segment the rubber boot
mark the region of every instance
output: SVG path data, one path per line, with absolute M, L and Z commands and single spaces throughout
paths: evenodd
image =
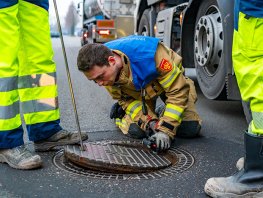
M 204 189 L 207 194 L 212 197 L 225 197 L 223 198 L 232 197 L 260 197 L 263 193 L 263 137 L 254 135 L 246 132 L 244 140 L 245 140 L 245 149 L 246 153 L 245 157 L 244 168 L 232 176 L 228 177 L 212 178 L 208 179 L 205 185 Z

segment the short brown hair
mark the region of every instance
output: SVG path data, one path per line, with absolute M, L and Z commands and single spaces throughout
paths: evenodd
M 108 57 L 111 56 L 113 56 L 113 53 L 109 48 L 102 44 L 92 43 L 94 44 L 87 44 L 82 47 L 79 51 L 77 59 L 77 65 L 79 70 L 82 71 L 87 71 L 93 68 L 95 65 L 100 66 L 109 65 L 108 61 Z

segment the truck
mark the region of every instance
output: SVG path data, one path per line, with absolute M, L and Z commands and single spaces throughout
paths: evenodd
M 127 36 L 134 33 L 134 18 L 135 0 L 84 0 L 78 4 L 78 8 L 79 12 L 82 16 L 82 31 L 81 44 L 83 45 L 89 42 L 94 43 L 102 43 L 106 42 L 125 36 Z
M 135 12 L 135 30 L 136 34 L 150 36 L 159 38 L 162 42 L 182 56 L 183 66 L 186 68 L 195 68 L 198 83 L 202 92 L 208 99 L 219 100 L 241 100 L 241 98 L 232 64 L 232 47 L 234 12 L 234 0 L 138 0 Z M 251 114 L 248 103 L 242 102 L 245 115 L 248 122 L 251 120 Z

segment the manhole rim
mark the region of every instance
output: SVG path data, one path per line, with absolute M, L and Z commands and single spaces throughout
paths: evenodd
M 76 165 L 72 163 L 67 163 L 72 165 L 70 167 L 66 165 L 61 158 L 65 158 L 63 155 L 64 149 L 57 151 L 52 158 L 53 164 L 59 169 L 67 172 L 73 175 L 97 179 L 113 179 L 117 180 L 142 179 L 155 179 L 164 177 L 168 177 L 176 173 L 180 173 L 185 171 L 192 167 L 195 161 L 195 159 L 188 151 L 174 146 L 170 146 L 172 147 L 168 151 L 174 154 L 180 159 L 178 163 L 169 167 L 151 172 L 139 173 L 128 174 L 124 173 L 119 174 L 117 173 L 112 173 L 100 172 L 92 170 L 85 169 Z M 100 142 L 101 143 L 109 143 L 120 144 L 124 143 L 128 144 L 135 143 L 140 143 L 140 141 L 122 141 L 106 140 L 101 141 L 96 141 L 96 143 Z

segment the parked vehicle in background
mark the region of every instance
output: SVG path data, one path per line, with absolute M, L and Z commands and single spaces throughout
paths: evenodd
M 81 46 L 82 46 L 88 43 L 88 34 L 89 34 L 87 29 L 85 28 L 83 28 L 81 32 Z
M 79 12 L 82 16 L 83 22 L 83 32 L 81 40 L 81 44 L 83 45 L 88 42 L 93 42 L 102 43 L 110 41 L 120 37 L 127 36 L 134 33 L 134 18 L 135 0 L 83 0 L 83 2 L 79 3 L 78 8 Z
M 52 38 L 56 38 L 60 37 L 60 36 L 59 32 L 55 31 L 50 31 L 50 34 Z
M 183 59 L 183 66 L 186 68 L 195 68 L 198 82 L 203 93 L 208 99 L 223 100 L 239 100 L 241 99 L 234 72 L 232 65 L 232 44 L 233 26 L 234 4 L 234 0 L 160 0 L 139 0 L 135 10 L 135 32 L 140 35 L 146 35 L 160 38 L 167 46 L 180 53 Z M 248 121 L 251 119 L 250 112 L 246 104 L 244 106 L 244 111 Z

